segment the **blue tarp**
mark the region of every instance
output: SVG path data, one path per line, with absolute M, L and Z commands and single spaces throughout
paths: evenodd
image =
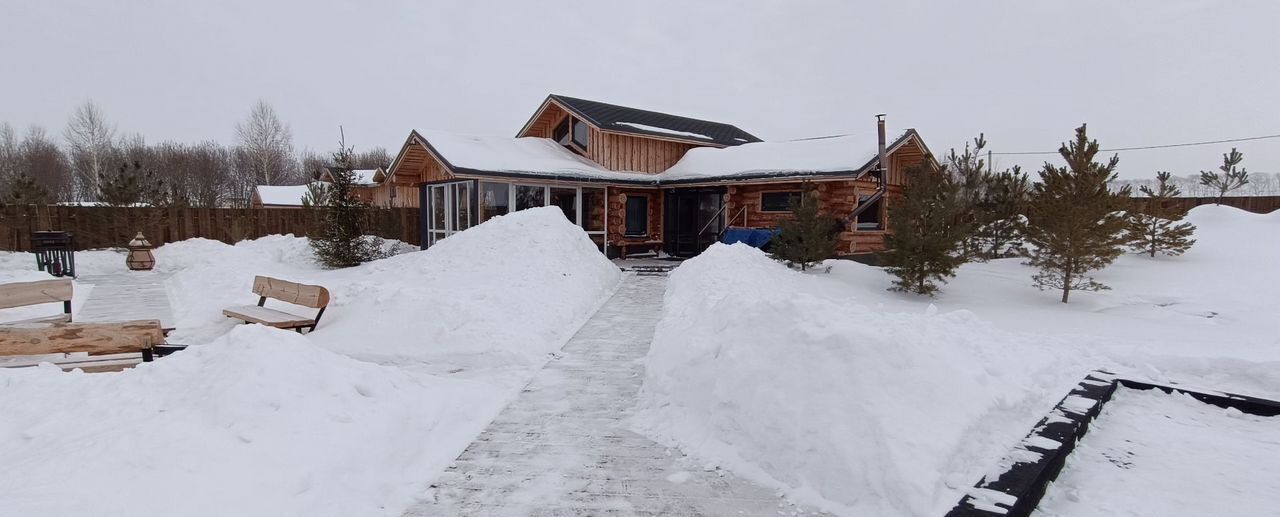
M 756 248 L 762 248 L 766 246 L 779 231 L 775 229 L 730 227 L 726 229 L 723 235 L 722 242 L 726 244 L 731 244 L 740 242 Z

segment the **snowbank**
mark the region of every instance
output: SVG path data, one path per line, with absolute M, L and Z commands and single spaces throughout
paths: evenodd
M 960 489 L 980 477 L 992 458 L 1002 455 L 1088 367 L 1068 357 L 1068 346 L 995 330 L 963 310 L 939 315 L 933 309 L 912 313 L 889 313 L 871 308 L 829 279 L 793 272 L 751 247 L 715 245 L 702 255 L 683 264 L 672 274 L 661 319 L 649 354 L 637 428 L 702 459 L 768 485 L 780 488 L 799 500 L 848 515 L 920 515 L 934 513 L 954 503 Z
M 415 483 L 442 469 L 449 459 L 431 455 L 431 448 L 460 449 L 472 438 L 468 428 L 453 423 L 476 418 L 473 402 L 494 396 L 491 388 L 475 382 L 410 375 L 393 368 L 364 363 L 317 348 L 297 333 L 245 325 L 207 346 L 195 348 L 127 372 L 111 374 L 64 373 L 55 368 L 0 369 L 0 472 L 1 515 L 379 515 L 406 503 L 420 487 Z

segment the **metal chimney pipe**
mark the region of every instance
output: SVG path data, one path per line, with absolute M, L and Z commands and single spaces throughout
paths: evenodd
M 878 156 L 879 178 L 880 188 L 885 189 L 889 167 L 887 159 L 886 144 L 885 114 L 877 114 L 878 148 Z

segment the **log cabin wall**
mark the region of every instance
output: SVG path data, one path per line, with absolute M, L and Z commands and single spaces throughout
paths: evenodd
M 663 206 L 664 202 L 662 190 L 654 188 L 649 189 L 641 188 L 609 187 L 607 198 L 608 221 L 607 236 L 610 245 L 640 244 L 646 242 L 663 240 Z M 648 208 L 649 230 L 648 235 L 644 237 L 625 237 L 626 223 L 626 200 L 628 196 L 648 196 Z

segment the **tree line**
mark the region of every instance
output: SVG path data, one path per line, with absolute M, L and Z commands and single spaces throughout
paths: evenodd
M 964 263 L 1021 256 L 1033 269 L 1032 282 L 1038 289 L 1060 291 L 1062 303 L 1067 303 L 1072 291 L 1109 289 L 1093 277 L 1127 250 L 1152 256 L 1182 254 L 1194 244 L 1194 225 L 1182 220 L 1187 211 L 1174 199 L 1182 195 L 1178 182 L 1169 172 L 1157 172 L 1154 180 L 1139 185 L 1137 196 L 1150 199 L 1138 208 L 1130 184 L 1116 184 L 1117 155 L 1101 160 L 1098 141 L 1089 139 L 1085 124 L 1058 151 L 1065 165 L 1045 162 L 1035 181 L 1018 167 L 994 172 L 980 156 L 987 143 L 981 134 L 961 151 L 953 149 L 940 160 L 929 159 L 908 170 L 902 198 L 889 205 L 886 250 L 879 257 L 894 278 L 892 290 L 933 296 Z M 818 209 L 816 195 L 810 187 L 793 206 L 793 218 L 784 222 L 773 252 L 776 259 L 804 268 L 835 255 L 838 219 Z M 1221 166 L 1201 172 L 1196 182 L 1207 192 L 1220 199 L 1251 184 L 1251 175 L 1242 165 L 1244 155 L 1234 148 L 1223 154 Z
M 266 101 L 258 101 L 235 127 L 236 141 L 230 146 L 211 140 L 193 143 L 166 141 L 151 145 L 139 134 L 121 133 L 93 100 L 86 101 L 72 113 L 58 139 L 42 127 L 33 125 L 20 135 L 9 122 L 0 122 L 0 204 L 35 204 L 80 203 L 125 206 L 249 207 L 254 188 L 259 185 L 293 185 L 316 181 L 322 168 L 333 167 L 333 159 L 307 150 L 295 151 L 291 128 Z M 351 155 L 350 162 L 355 169 L 367 169 L 388 166 L 392 158 L 385 148 L 378 147 Z

